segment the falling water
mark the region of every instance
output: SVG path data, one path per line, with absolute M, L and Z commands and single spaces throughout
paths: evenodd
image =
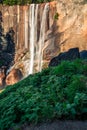
M 30 6 L 30 22 L 29 20 L 30 24 L 30 63 L 29 74 L 32 74 L 33 73 L 34 65 L 35 49 L 35 46 L 37 42 L 37 21 L 38 9 L 38 5 L 33 4 L 31 5 Z
M 37 34 L 38 36 L 37 32 L 38 26 L 37 28 L 38 22 L 38 4 L 36 5 L 35 16 L 35 36 L 34 34 L 35 40 L 35 55 L 37 59 L 38 46 L 37 41 Z
M 38 60 L 38 71 L 41 71 L 42 70 L 43 58 L 43 51 L 42 50 L 44 46 L 45 38 L 45 27 L 47 15 L 47 12 L 49 8 L 49 3 L 47 3 L 44 8 L 43 14 L 42 17 L 41 25 L 40 30 L 40 34 L 39 43 L 39 47 Z
M 15 50 L 15 57 L 14 59 L 16 63 L 14 64 L 15 66 L 15 68 L 20 67 L 24 69 L 23 72 L 27 74 L 25 75 L 28 75 L 42 70 L 44 58 L 43 55 L 43 48 L 45 47 L 45 43 L 48 44 L 44 41 L 46 41 L 46 34 L 48 27 L 49 20 L 48 16 L 51 16 L 47 13 L 49 13 L 49 7 L 50 3 L 45 3 L 41 4 L 32 4 L 24 6 L 18 6 L 20 5 L 14 6 L 13 11 L 13 15 L 12 13 L 11 19 L 13 19 L 13 28 L 15 32 L 15 36 L 14 41 L 16 43 Z M 9 13 L 5 13 L 5 23 L 7 18 L 8 14 Z M 23 54 L 20 53 L 23 52 Z M 48 52 L 48 47 L 47 50 Z M 16 24 L 15 22 L 16 20 Z
M 24 19 L 25 27 L 25 48 L 28 48 L 29 45 L 30 60 L 29 58 L 29 70 L 28 74 L 30 74 L 34 73 L 34 66 L 36 63 L 37 67 L 37 71 L 41 71 L 42 70 L 43 56 L 43 50 L 45 39 L 45 31 L 46 25 L 45 27 L 47 16 L 47 12 L 49 7 L 49 3 L 47 3 L 44 7 L 42 15 L 43 16 L 39 16 L 39 19 L 41 19 L 40 28 L 38 28 L 38 19 L 39 7 L 38 9 L 39 5 L 37 4 L 31 4 L 29 10 L 29 14 L 28 13 L 25 9 L 25 21 Z M 39 30 L 40 34 L 39 35 L 37 30 Z M 28 16 L 28 14 L 29 15 L 29 19 Z M 38 34 L 38 39 L 37 37 Z
M 33 3 L 30 7 L 30 22 L 29 20 L 30 24 L 30 63 L 29 74 L 32 74 L 33 73 L 34 59 L 34 33 L 35 29 L 34 26 L 35 18 L 34 14 L 35 10 L 35 5 Z

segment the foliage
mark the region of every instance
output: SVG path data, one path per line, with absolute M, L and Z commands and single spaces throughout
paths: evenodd
M 27 3 L 31 3 L 31 0 L 24 0 L 26 1 L 22 0 L 9 0 L 11 1 L 7 0 L 3 0 L 3 4 L 8 5 L 18 5 L 16 4 L 22 5 Z
M 38 3 L 49 2 L 53 0 L 3 0 L 3 2 L 0 2 L 6 5 L 17 5 L 17 4 L 21 5 L 34 3 Z
M 58 20 L 59 15 L 57 11 L 54 16 L 54 19 L 57 20 Z
M 8 86 L 0 95 L 0 130 L 5 130 L 9 128 L 11 128 L 17 125 L 20 125 L 26 122 L 31 123 L 36 123 L 46 121 L 53 119 L 87 119 L 87 61 L 76 60 L 71 62 L 67 61 L 62 62 L 59 66 L 51 68 L 46 69 L 39 73 L 32 75 L 28 76 L 27 78 L 12 86 Z

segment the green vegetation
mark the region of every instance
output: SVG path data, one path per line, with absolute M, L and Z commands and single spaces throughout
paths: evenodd
M 5 130 L 9 128 L 13 127 L 17 125 L 20 125 L 26 122 L 31 123 L 35 123 L 52 120 L 55 119 L 87 119 L 87 61 L 76 60 L 72 62 L 67 61 L 62 62 L 59 66 L 51 68 L 46 69 L 41 72 L 30 76 L 16 84 L 12 86 L 7 87 L 1 94 L 0 92 L 0 130 Z
M 3 2 L 2 3 L 6 5 L 18 5 L 16 4 L 21 5 L 22 5 L 34 3 L 38 3 L 49 2 L 53 0 L 3 0 Z
M 59 15 L 57 11 L 54 16 L 54 19 L 57 20 L 58 20 Z

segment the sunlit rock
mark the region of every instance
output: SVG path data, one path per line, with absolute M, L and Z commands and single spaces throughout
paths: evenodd
M 4 36 L 11 36 L 10 37 L 10 39 L 15 44 L 11 44 L 12 42 L 9 43 L 7 37 L 5 37 L 5 39 L 8 44 L 8 46 L 7 46 L 3 46 L 4 50 L 6 50 L 6 47 L 10 50 L 13 48 L 11 66 L 10 63 L 8 69 L 16 68 L 20 68 L 24 76 L 28 76 L 30 74 L 40 71 L 44 68 L 47 67 L 51 59 L 56 56 L 60 53 L 68 51 L 71 48 L 76 48 L 78 47 L 80 51 L 85 50 L 87 50 L 87 3 L 84 2 L 84 0 L 57 0 L 59 1 L 55 1 L 46 3 L 38 4 L 34 4 L 22 6 L 16 5 L 18 6 L 0 6 L 0 10 L 2 13 L 2 23 Z
M 22 79 L 23 77 L 23 76 L 20 70 L 18 69 L 12 69 L 8 75 L 7 74 L 6 81 L 6 85 L 11 85 L 16 83 Z

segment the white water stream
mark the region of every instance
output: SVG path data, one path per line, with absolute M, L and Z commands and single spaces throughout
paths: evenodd
M 29 51 L 30 55 L 29 62 L 29 69 L 28 73 L 31 74 L 34 72 L 34 65 L 37 60 L 37 71 L 41 71 L 42 70 L 43 60 L 43 50 L 45 38 L 45 30 L 46 26 L 45 26 L 47 18 L 47 12 L 49 8 L 49 3 L 46 3 L 48 4 L 44 4 L 46 5 L 44 6 L 42 14 L 39 19 L 41 19 L 40 24 L 40 28 L 38 29 L 38 14 L 39 12 L 40 14 L 39 9 L 39 5 L 37 4 L 31 4 L 29 10 L 29 11 L 28 13 L 25 9 L 24 26 L 25 24 L 25 48 L 28 48 L 29 45 Z M 38 31 L 39 29 L 39 35 L 38 32 Z M 38 39 L 37 37 L 38 36 Z
M 45 28 L 47 27 L 45 27 L 47 16 L 47 11 L 49 7 L 49 4 L 47 3 L 44 8 L 42 16 L 41 24 L 40 31 L 39 45 L 38 61 L 38 70 L 41 71 L 42 70 L 43 58 L 43 50 L 42 50 L 44 46 L 45 38 Z

